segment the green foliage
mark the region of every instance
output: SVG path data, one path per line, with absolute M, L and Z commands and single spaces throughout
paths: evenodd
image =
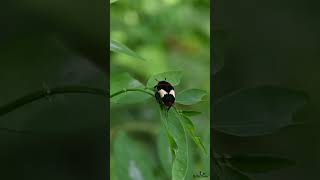
M 144 60 L 143 58 L 133 51 L 124 45 L 114 40 L 110 40 L 110 51 L 113 51 L 118 53 L 122 53 L 137 59 Z
M 110 0 L 110 4 L 114 3 L 115 2 L 119 0 Z
M 284 88 L 279 88 L 267 86 L 262 86 L 262 87 L 243 89 L 232 93 L 221 98 L 215 103 L 214 110 L 215 121 L 213 121 L 212 126 L 215 130 L 231 135 L 241 137 L 258 136 L 270 134 L 282 128 L 295 124 L 292 119 L 294 113 L 306 103 L 306 96 L 304 93 Z M 217 168 L 216 173 L 220 175 L 216 179 L 238 179 L 249 180 L 253 179 L 247 173 L 267 173 L 271 171 L 289 167 L 295 165 L 295 161 L 289 159 L 266 154 L 247 154 L 222 156 L 218 154 L 215 154 L 215 159 Z
M 286 158 L 273 156 L 271 155 L 260 155 L 250 154 L 248 155 L 234 155 L 227 160 L 232 166 L 244 172 L 253 173 L 264 173 L 269 172 L 273 170 L 277 170 L 295 165 L 296 163 L 293 161 Z
M 116 137 L 114 141 L 114 147 L 113 151 L 115 160 L 116 172 L 118 179 L 130 179 L 137 180 L 146 179 L 151 180 L 155 179 L 155 178 L 152 172 L 154 167 L 153 168 L 152 160 L 151 156 L 146 148 L 138 144 L 123 132 L 119 132 Z M 130 149 L 130 151 L 126 150 Z
M 157 128 L 146 131 L 141 128 L 131 127 L 129 132 L 134 131 L 129 135 L 135 138 L 137 142 L 147 142 L 149 151 L 154 152 L 157 156 L 153 156 L 155 164 L 154 175 L 157 179 L 166 179 L 183 180 L 192 179 L 193 173 L 198 172 L 198 168 L 205 168 L 209 175 L 209 156 L 203 152 L 208 148 L 210 138 L 206 138 L 206 143 L 201 139 L 204 135 L 200 128 L 209 127 L 208 113 L 206 109 L 208 102 L 202 100 L 209 90 L 209 68 L 210 56 L 209 39 L 210 35 L 209 2 L 201 1 L 197 2 L 189 1 L 185 2 L 179 1 L 156 1 L 142 0 L 140 1 L 119 1 L 111 7 L 111 38 L 123 43 L 111 43 L 111 90 L 111 113 L 111 129 L 115 131 L 128 127 L 129 121 L 136 122 L 147 127 L 151 124 L 155 124 Z M 178 97 L 182 91 L 188 87 L 197 87 L 199 90 L 187 91 L 181 95 L 186 98 L 178 98 L 174 108 L 167 111 L 159 106 L 154 97 L 154 87 L 158 82 L 166 79 L 174 86 Z M 180 110 L 182 103 L 189 104 L 188 110 Z M 149 61 L 133 61 L 137 56 L 142 57 Z M 202 151 L 195 151 L 193 146 L 198 146 Z M 197 99 L 192 99 L 190 95 L 194 95 Z M 177 102 L 181 100 L 181 106 Z M 183 75 L 185 81 L 181 80 Z M 128 74 L 124 77 L 124 72 Z M 156 111 L 160 108 L 160 113 Z M 197 124 L 192 123 L 197 120 Z M 210 135 L 206 132 L 206 137 Z M 118 133 L 113 133 L 115 137 Z
M 167 143 L 163 142 L 161 135 L 158 140 L 158 152 L 161 163 L 167 174 L 168 174 L 168 163 L 170 162 L 170 167 L 172 166 L 171 174 L 167 175 L 174 180 L 178 180 L 189 179 L 192 175 L 192 161 L 191 148 L 189 140 L 190 136 L 197 145 L 206 153 L 206 150 L 200 138 L 195 133 L 195 128 L 191 119 L 187 116 L 183 114 L 184 111 L 180 111 L 175 108 L 168 112 L 166 109 L 160 108 L 162 126 L 167 138 Z M 111 102 L 122 103 L 120 104 L 135 103 L 147 100 L 150 96 L 147 87 L 142 85 L 142 84 L 127 73 L 123 74 L 112 75 L 110 91 L 111 95 Z M 179 84 L 181 77 L 181 71 L 170 71 L 154 75 L 149 78 L 148 82 L 150 85 L 153 79 L 166 77 L 168 81 L 174 84 Z M 194 104 L 198 102 L 188 97 L 188 94 L 197 96 L 197 92 L 201 90 L 194 90 L 195 89 L 188 91 L 187 90 L 184 96 L 186 98 L 185 102 L 191 102 L 188 104 Z M 185 111 L 191 114 L 200 114 L 195 111 Z M 201 91 L 201 96 L 203 96 L 207 93 Z M 169 145 L 165 148 L 164 144 Z M 166 149 L 159 149 L 160 147 Z M 145 93 L 141 92 L 145 91 Z
M 161 165 L 165 172 L 167 177 L 171 178 L 172 164 L 172 157 L 171 148 L 170 148 L 166 134 L 165 134 L 163 129 L 159 131 L 157 139 L 157 150 L 160 162 L 161 162 Z
M 295 162 L 286 158 L 274 156 L 274 155 L 257 154 L 239 155 L 217 155 L 216 153 L 215 158 L 216 166 L 219 169 L 217 173 L 219 176 L 216 178 L 221 180 L 228 179 L 246 179 L 251 180 L 252 178 L 247 174 L 251 173 L 255 174 L 260 173 L 265 173 L 284 168 L 290 167 L 296 164 Z
M 191 119 L 187 116 L 182 113 L 179 115 L 181 115 L 185 129 L 187 129 L 191 137 L 196 144 L 200 148 L 205 152 L 203 153 L 207 153 L 206 149 L 201 140 L 199 136 L 198 138 L 195 133 L 195 128 L 193 123 Z
M 286 127 L 294 123 L 292 120 L 292 115 L 306 103 L 306 97 L 303 93 L 283 88 L 269 87 L 260 87 L 256 88 L 251 88 L 238 91 L 219 99 L 215 106 L 214 112 L 216 120 L 212 122 L 212 127 L 219 131 L 236 136 L 253 136 L 269 134 L 275 132 L 281 128 Z
M 131 104 L 132 104 L 144 101 L 150 98 L 150 95 L 147 94 L 143 92 L 138 91 L 132 92 L 134 91 L 128 91 L 126 90 L 129 89 L 139 89 L 144 90 L 144 87 L 142 83 L 132 77 L 127 73 L 122 73 L 124 74 L 112 74 L 110 80 L 110 93 L 111 95 L 117 92 L 122 91 L 127 91 L 125 92 L 123 93 L 111 98 L 110 100 L 112 103 Z
M 179 112 L 183 114 L 184 115 L 192 117 L 190 116 L 196 116 L 201 114 L 201 112 L 197 111 L 184 110 Z
M 208 95 L 207 94 L 204 90 L 196 89 L 188 89 L 178 93 L 176 100 L 176 103 L 184 105 L 192 105 L 201 102 L 204 96 Z
M 174 158 L 172 166 L 172 180 L 179 180 L 190 179 L 192 170 L 191 167 L 192 164 L 191 159 L 191 154 L 190 156 L 191 151 L 188 138 L 189 138 L 187 132 L 185 125 L 180 120 L 179 115 L 175 114 L 173 111 L 169 111 L 167 119 L 168 125 L 168 129 L 170 133 L 173 137 L 177 145 L 177 147 L 174 151 Z

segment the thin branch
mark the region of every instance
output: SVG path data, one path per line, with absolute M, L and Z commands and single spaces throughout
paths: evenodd
M 113 97 L 118 95 L 124 93 L 131 91 L 137 91 L 142 92 L 148 94 L 152 96 L 154 96 L 154 94 L 143 89 L 133 88 L 131 89 L 124 89 L 115 93 L 114 92 L 111 96 L 110 94 L 110 98 L 114 98 Z
M 59 87 L 51 89 L 45 89 L 34 92 L 24 96 L 16 100 L 1 107 L 0 108 L 0 116 L 1 116 L 10 112 L 29 103 L 31 103 L 35 101 L 43 98 L 47 98 L 54 95 L 61 94 L 78 94 L 76 93 L 85 94 L 90 94 L 103 96 L 108 97 L 108 93 L 106 90 L 102 89 L 88 87 L 78 86 L 68 86 L 64 87 Z
M 80 86 L 67 86 L 63 87 L 59 87 L 50 89 L 48 88 L 34 92 L 30 94 L 24 96 L 16 100 L 1 107 L 0 108 L 0 116 L 4 115 L 17 109 L 25 105 L 44 98 L 48 98 L 51 96 L 59 94 L 86 94 L 97 95 L 111 98 L 126 92 L 131 91 L 137 91 L 149 94 L 149 95 L 153 96 L 153 94 L 143 89 L 124 89 L 113 94 L 109 96 L 109 94 L 108 90 L 95 88 Z

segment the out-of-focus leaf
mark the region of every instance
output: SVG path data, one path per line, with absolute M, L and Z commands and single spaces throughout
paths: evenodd
M 114 67 L 118 66 L 131 72 L 135 74 L 140 77 L 146 77 L 146 78 L 150 77 L 155 74 L 168 71 L 168 68 L 167 61 L 164 61 L 165 58 L 167 58 L 166 53 L 160 50 L 158 46 L 153 46 L 149 44 L 150 45 L 140 47 L 139 45 L 139 49 L 135 52 L 137 53 L 144 58 L 148 60 L 146 61 L 132 60 L 133 59 L 129 56 L 122 54 L 114 54 L 114 56 L 112 56 L 112 60 L 111 64 L 115 65 Z
M 184 110 L 180 112 L 185 115 L 190 117 L 191 116 L 196 116 L 201 114 L 203 112 L 196 111 L 192 111 Z
M 118 179 L 125 180 L 151 180 L 155 179 L 153 172 L 152 159 L 148 153 L 148 151 L 139 144 L 131 139 L 123 132 L 119 132 L 116 137 L 114 141 L 114 162 L 116 166 L 116 171 Z
M 235 155 L 237 156 L 232 156 L 228 158 L 228 162 L 233 166 L 242 171 L 252 173 L 263 173 L 288 167 L 292 166 L 296 164 L 295 162 L 286 158 L 267 155 Z
M 117 169 L 116 171 L 117 168 L 116 168 L 113 156 L 110 156 L 110 179 L 114 180 L 118 180 L 116 173 Z
M 292 118 L 293 114 L 302 106 L 306 103 L 306 95 L 303 93 L 283 88 L 269 87 L 260 87 L 256 88 L 244 89 L 231 94 L 220 99 L 216 104 L 214 108 L 215 121 L 213 121 L 212 126 L 215 129 L 224 133 L 237 136 L 255 136 L 269 134 L 274 132 L 293 123 Z
M 206 174 L 210 176 L 213 173 L 211 173 L 210 156 L 211 158 L 210 153 L 205 154 L 207 155 L 202 155 L 201 157 L 202 161 L 201 165 L 202 164 L 204 168 L 203 169 Z M 203 137 L 202 135 L 203 139 L 204 146 L 206 150 L 210 151 L 210 127 L 206 127 L 204 130 Z
M 114 40 L 110 40 L 110 51 L 111 51 L 119 53 L 125 54 L 132 57 L 137 58 L 135 59 L 146 60 L 140 56 L 136 53 L 124 45 Z
M 249 176 L 242 172 L 234 168 L 227 166 L 223 166 L 222 176 L 222 180 L 251 180 L 253 179 L 249 177 Z
M 196 136 L 195 132 L 195 128 L 193 123 L 191 119 L 188 116 L 181 114 L 181 116 L 183 120 L 182 122 L 184 123 L 184 127 L 188 130 L 189 134 L 198 147 L 203 150 L 203 152 L 207 154 L 206 148 L 205 148 L 203 143 L 200 138 L 201 137 Z
M 119 0 L 110 0 L 110 4 L 114 3 L 115 2 Z
M 204 96 L 207 95 L 206 91 L 198 89 L 187 89 L 176 95 L 176 100 L 175 102 L 179 104 L 186 105 L 192 105 L 201 102 Z
M 157 74 L 151 76 L 147 82 L 147 87 L 152 88 L 159 83 L 157 82 L 159 81 L 164 81 L 166 78 L 166 81 L 170 83 L 171 85 L 175 86 L 179 84 L 182 77 L 182 71 L 167 71 L 169 72 L 165 72 Z
M 112 74 L 110 80 L 110 94 L 126 89 L 133 88 L 137 88 L 144 89 L 144 87 L 139 81 L 135 79 L 127 73 L 122 73 L 124 74 Z M 123 93 L 116 96 L 110 99 L 111 102 L 116 103 L 128 104 L 132 104 L 144 101 L 150 98 L 151 96 L 145 93 L 137 91 L 129 91 L 124 93 Z
M 158 134 L 157 139 L 157 144 L 158 154 L 160 161 L 161 164 L 167 176 L 171 179 L 172 174 L 172 156 L 170 151 L 170 147 L 168 141 L 168 140 L 164 132 L 162 131 L 161 130 Z
M 177 144 L 177 148 L 175 152 L 175 158 L 173 162 L 172 173 L 172 180 L 183 180 L 190 179 L 192 176 L 192 172 L 191 165 L 192 165 L 190 153 L 191 153 L 190 149 L 190 145 L 188 141 L 187 131 L 180 121 L 180 120 L 173 111 L 169 111 L 168 114 L 168 128 L 174 139 Z

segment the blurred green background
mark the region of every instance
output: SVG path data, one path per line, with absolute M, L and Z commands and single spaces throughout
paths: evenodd
M 181 82 L 175 89 L 177 93 L 188 88 L 196 88 L 206 90 L 209 94 L 210 88 L 210 3 L 208 0 L 162 0 L 158 1 L 142 0 L 137 1 L 131 0 L 120 0 L 111 4 L 110 31 L 110 38 L 124 44 L 142 57 L 146 59 L 146 61 L 115 53 L 111 53 L 110 64 L 111 76 L 127 72 L 136 79 L 145 84 L 151 75 L 163 72 L 177 70 L 183 71 L 183 77 Z M 123 148 L 123 154 L 130 153 L 134 148 L 127 147 L 125 141 L 119 144 L 117 136 L 122 136 L 121 132 L 126 131 L 130 140 L 139 144 L 137 148 L 141 148 L 141 152 L 148 152 L 144 158 L 140 158 L 147 166 L 151 166 L 153 170 L 150 176 L 153 179 L 169 179 L 165 172 L 167 167 L 162 167 L 161 160 L 158 155 L 157 143 L 157 136 L 160 130 L 160 118 L 158 106 L 154 98 L 141 103 L 127 105 L 111 103 L 111 117 L 110 121 L 111 135 L 111 180 L 119 179 L 119 174 L 127 172 L 119 170 L 124 165 L 119 158 L 119 148 Z M 181 109 L 202 111 L 201 115 L 192 118 L 196 128 L 197 133 L 203 140 L 209 151 L 209 146 L 210 104 L 208 95 L 205 101 L 191 107 L 179 107 Z M 209 156 L 205 157 L 203 153 L 191 142 L 194 147 L 194 161 L 195 166 L 193 169 L 194 174 L 199 174 L 199 171 L 210 173 L 209 162 Z

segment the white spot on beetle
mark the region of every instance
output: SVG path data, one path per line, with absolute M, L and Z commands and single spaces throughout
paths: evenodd
M 170 90 L 169 94 L 173 95 L 174 98 L 175 96 L 175 91 L 174 90 Z
M 165 97 L 164 96 L 164 95 L 168 94 L 165 90 L 161 89 L 157 92 L 159 92 L 161 98 Z

